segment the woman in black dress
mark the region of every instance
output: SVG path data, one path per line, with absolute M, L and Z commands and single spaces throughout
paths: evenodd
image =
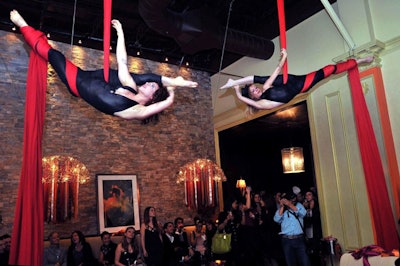
M 121 242 L 117 246 L 115 253 L 115 262 L 114 262 L 116 266 L 127 266 L 134 265 L 135 261 L 137 261 L 139 253 L 139 248 L 134 245 L 135 229 L 134 227 L 127 227 L 125 231 L 124 236 Z
M 143 252 L 144 258 L 147 266 L 158 266 L 162 265 L 163 252 L 162 231 L 162 226 L 159 225 L 156 218 L 156 213 L 155 208 L 150 206 L 145 209 L 144 214 L 144 221 L 141 225 L 141 241 Z

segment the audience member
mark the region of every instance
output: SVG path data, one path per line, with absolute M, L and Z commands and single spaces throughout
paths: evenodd
M 102 243 L 100 247 L 99 255 L 98 259 L 100 264 L 103 265 L 107 266 L 114 265 L 115 257 L 115 253 L 117 245 L 117 244 L 112 241 L 111 238 L 111 233 L 110 233 L 106 231 L 102 232 L 100 236 Z
M 184 226 L 183 218 L 179 217 L 177 217 L 174 222 L 175 228 L 175 248 L 177 256 L 182 261 L 179 263 L 183 264 L 187 263 L 194 254 L 194 252 L 189 243 L 189 239 L 186 232 L 183 230 Z
M 206 253 L 208 258 L 212 258 L 211 248 L 212 246 L 212 239 L 215 234 L 217 230 L 217 227 L 214 221 L 210 219 L 206 221 L 206 230 L 205 232 L 207 241 L 206 242 L 206 249 L 207 247 Z
M 281 242 L 281 238 L 279 234 L 280 230 L 280 225 L 274 221 L 274 217 L 275 213 L 279 208 L 280 206 L 281 192 L 275 192 L 270 196 L 268 197 L 267 202 L 267 208 L 268 212 L 266 216 L 265 222 L 265 226 L 267 233 L 267 242 L 265 250 L 270 259 L 270 265 L 274 265 L 276 264 L 281 265 L 285 265 L 285 259 L 283 253 Z
M 141 243 L 143 251 L 145 262 L 147 266 L 157 266 L 162 265 L 163 251 L 163 247 L 162 238 L 161 234 L 162 230 L 159 225 L 156 218 L 156 212 L 154 207 L 147 207 L 144 212 L 144 221 L 141 225 Z
M 251 188 L 247 186 L 245 194 L 246 203 L 241 208 L 242 213 L 242 217 L 240 229 L 239 240 L 243 254 L 241 261 L 241 265 L 257 265 L 260 263 L 259 258 L 261 257 L 260 242 L 260 236 L 258 230 L 257 232 L 260 221 L 260 216 L 255 208 L 255 204 L 252 204 L 251 192 Z
M 296 195 L 297 201 L 297 202 L 302 203 L 304 200 L 304 196 L 301 190 L 298 186 L 293 186 L 292 189 L 293 193 Z
M 164 233 L 162 234 L 164 251 L 163 253 L 164 257 L 163 258 L 163 265 L 166 266 L 174 266 L 178 265 L 179 259 L 175 250 L 176 240 L 174 233 L 175 230 L 174 225 L 172 222 L 168 222 L 163 225 Z
M 305 199 L 303 203 L 307 213 L 304 219 L 304 229 L 306 236 L 308 240 L 308 251 L 312 265 L 320 265 L 321 261 L 320 253 L 321 249 L 320 242 L 322 238 L 322 230 L 320 218 L 320 213 L 318 201 L 316 196 L 312 190 L 308 190 L 305 194 Z
M 60 246 L 60 241 L 59 234 L 56 232 L 52 232 L 48 237 L 49 242 L 49 246 L 44 249 L 43 261 L 43 265 L 46 266 L 67 266 L 67 250 L 64 248 Z
M 239 246 L 239 228 L 241 221 L 241 212 L 238 207 L 243 203 L 241 201 L 242 199 L 240 195 L 235 195 L 226 201 L 225 211 L 221 212 L 218 217 L 218 225 L 217 230 L 220 232 L 231 233 L 231 251 L 226 254 L 213 254 L 213 259 L 225 260 L 227 266 L 234 265 L 239 265 L 239 260 L 242 253 Z
M 67 256 L 67 265 L 70 266 L 89 266 L 96 265 L 96 261 L 93 255 L 92 250 L 92 249 L 89 243 L 87 243 L 83 234 L 81 231 L 76 230 L 72 232 L 71 237 L 71 243 L 68 249 Z
M 276 212 L 274 216 L 274 221 L 280 224 L 281 228 L 282 246 L 287 266 L 293 266 L 297 265 L 302 266 L 310 266 L 310 262 L 306 250 L 306 245 L 303 230 L 303 220 L 306 214 L 306 211 L 303 205 L 296 200 L 296 194 L 289 193 L 281 196 L 283 197 L 280 201 L 280 208 Z
M 114 264 L 117 266 L 126 266 L 135 265 L 136 263 L 140 263 L 142 262 L 140 258 L 139 257 L 139 248 L 135 243 L 135 228 L 130 226 L 126 228 L 123 239 L 122 240 L 117 246 L 115 251 L 115 255 Z
M 194 255 L 192 261 L 192 265 L 195 266 L 208 265 L 207 261 L 209 260 L 206 255 L 206 241 L 207 241 L 205 232 L 203 229 L 204 222 L 197 216 L 194 219 L 195 226 L 195 230 L 193 231 L 192 232 L 190 239 L 191 244 L 194 249 Z
M 273 255 L 271 252 L 273 244 L 271 234 L 272 230 L 273 216 L 274 212 L 270 212 L 271 204 L 272 202 L 268 199 L 265 191 L 258 192 L 253 195 L 253 207 L 256 211 L 259 217 L 259 222 L 256 229 L 256 234 L 259 239 L 259 242 L 256 249 L 257 254 L 260 254 L 260 258 L 258 261 L 259 264 L 264 265 L 272 265 L 272 259 Z

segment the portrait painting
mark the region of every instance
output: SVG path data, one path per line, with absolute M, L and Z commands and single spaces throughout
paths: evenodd
M 138 231 L 140 227 L 139 206 L 138 199 L 137 175 L 105 175 L 99 174 L 97 175 L 98 193 L 98 212 L 100 233 L 106 231 L 113 233 L 125 230 L 126 227 L 131 226 L 135 227 Z

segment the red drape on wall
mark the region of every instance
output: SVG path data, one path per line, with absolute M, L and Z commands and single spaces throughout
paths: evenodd
M 399 239 L 391 206 L 388 194 L 382 163 L 368 110 L 362 90 L 358 68 L 349 69 L 349 79 L 351 87 L 353 106 L 355 115 L 356 125 L 364 171 L 369 198 L 370 208 L 372 214 L 373 224 L 375 231 L 376 244 L 387 250 L 399 249 Z
M 42 178 L 42 149 L 41 145 L 43 129 L 45 108 L 47 77 L 47 62 L 31 51 L 27 78 L 25 116 L 23 154 L 21 174 L 17 201 L 16 204 L 12 236 L 11 248 L 9 261 L 11 265 L 22 265 L 37 266 L 42 265 L 44 231 L 43 210 L 43 188 L 41 180 Z

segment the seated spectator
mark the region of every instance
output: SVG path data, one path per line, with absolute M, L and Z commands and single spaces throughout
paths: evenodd
M 115 255 L 115 251 L 117 246 L 118 245 L 111 240 L 111 235 L 109 232 L 105 231 L 101 233 L 101 236 L 102 244 L 100 248 L 99 259 L 99 263 L 102 265 L 108 266 L 110 265 L 114 265 Z
M 116 266 L 125 266 L 138 264 L 142 263 L 142 259 L 139 258 L 140 250 L 139 251 L 139 246 L 135 244 L 135 238 L 136 234 L 135 232 L 135 228 L 130 226 L 126 228 L 123 239 L 122 239 L 121 243 L 118 244 L 115 253 L 115 258 L 114 262 Z
M 71 237 L 71 244 L 68 249 L 67 256 L 67 265 L 70 266 L 89 266 L 96 265 L 96 261 L 93 255 L 92 250 L 92 249 L 89 243 L 87 243 L 83 234 L 81 231 L 76 230 L 72 232 Z
M 60 246 L 60 240 L 59 235 L 57 232 L 53 232 L 48 236 L 48 240 L 50 244 L 50 245 L 44 249 L 43 264 L 45 266 L 66 266 L 67 264 L 67 250 L 64 248 Z

